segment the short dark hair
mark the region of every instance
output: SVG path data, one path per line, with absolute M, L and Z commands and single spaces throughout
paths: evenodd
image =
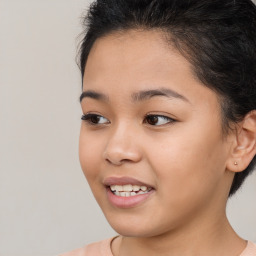
M 252 1 L 248 0 L 99 0 L 92 3 L 86 16 L 83 21 L 85 32 L 79 51 L 81 73 L 83 77 L 87 59 L 92 46 L 97 39 L 114 32 L 132 29 L 143 29 L 148 30 L 157 29 L 168 35 L 168 42 L 175 46 L 180 52 L 192 65 L 193 71 L 201 82 L 218 94 L 222 110 L 223 130 L 225 134 L 229 132 L 231 128 L 230 124 L 240 122 L 248 112 L 256 109 L 256 7 Z M 256 162 L 256 155 L 244 171 L 235 174 L 229 195 L 233 195 L 239 188 L 245 179 L 254 169 Z

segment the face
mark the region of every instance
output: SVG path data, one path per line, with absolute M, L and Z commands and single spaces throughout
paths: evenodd
M 192 73 L 190 65 L 177 51 L 166 44 L 160 32 L 154 31 L 131 31 L 109 35 L 96 41 L 89 55 L 84 75 L 81 105 L 83 113 L 80 138 L 80 158 L 81 166 L 96 199 L 107 219 L 113 228 L 122 235 L 142 237 L 159 235 L 205 219 L 215 218 L 224 212 L 225 205 L 230 185 L 230 181 L 225 170 L 230 144 L 222 136 L 220 107 L 217 96 L 214 92 L 199 82 Z

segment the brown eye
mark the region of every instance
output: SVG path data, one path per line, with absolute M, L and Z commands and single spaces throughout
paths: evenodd
M 147 123 L 151 125 L 156 125 L 158 121 L 158 116 L 152 116 L 154 115 L 150 116 L 147 116 L 146 119 Z
M 88 114 L 84 115 L 80 118 L 83 120 L 93 125 L 101 124 L 105 124 L 109 123 L 108 119 L 105 118 L 105 117 L 95 114 Z
M 158 126 L 173 122 L 175 121 L 175 120 L 169 117 L 158 115 L 147 115 L 144 121 L 145 122 L 150 125 L 154 126 Z
M 100 116 L 94 115 L 90 117 L 90 121 L 95 124 L 99 123 L 100 119 Z

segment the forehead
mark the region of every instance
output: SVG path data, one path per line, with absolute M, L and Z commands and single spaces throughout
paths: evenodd
M 103 91 L 110 94 L 119 92 L 119 96 L 126 92 L 131 94 L 136 91 L 141 90 L 155 89 L 157 87 L 166 87 L 177 92 L 177 93 L 182 94 L 193 102 L 193 97 L 200 95 L 204 95 L 206 102 L 208 97 L 212 97 L 216 101 L 216 94 L 211 90 L 202 84 L 194 75 L 191 65 L 178 51 L 168 44 L 164 33 L 156 30 L 147 31 L 145 30 L 129 30 L 123 32 L 110 34 L 97 40 L 93 46 L 88 57 L 83 80 L 84 90 L 96 90 Z
M 140 75 L 149 75 L 149 71 L 155 71 L 152 73 L 156 74 L 163 69 L 163 67 L 169 65 L 168 73 L 169 71 L 170 75 L 173 69 L 170 61 L 176 64 L 181 63 L 176 67 L 183 66 L 183 72 L 186 67 L 190 73 L 190 64 L 181 56 L 177 50 L 168 45 L 164 37 L 165 35 L 159 31 L 153 30 L 127 30 L 129 31 L 117 32 L 98 39 L 94 44 L 89 54 L 85 71 L 86 79 L 91 74 L 100 73 L 104 75 L 108 72 L 114 72 L 118 70 L 118 75 L 136 75 L 140 73 Z

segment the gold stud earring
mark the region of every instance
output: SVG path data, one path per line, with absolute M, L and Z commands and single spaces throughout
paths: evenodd
M 236 162 L 235 160 L 234 165 L 238 165 L 237 160 Z

